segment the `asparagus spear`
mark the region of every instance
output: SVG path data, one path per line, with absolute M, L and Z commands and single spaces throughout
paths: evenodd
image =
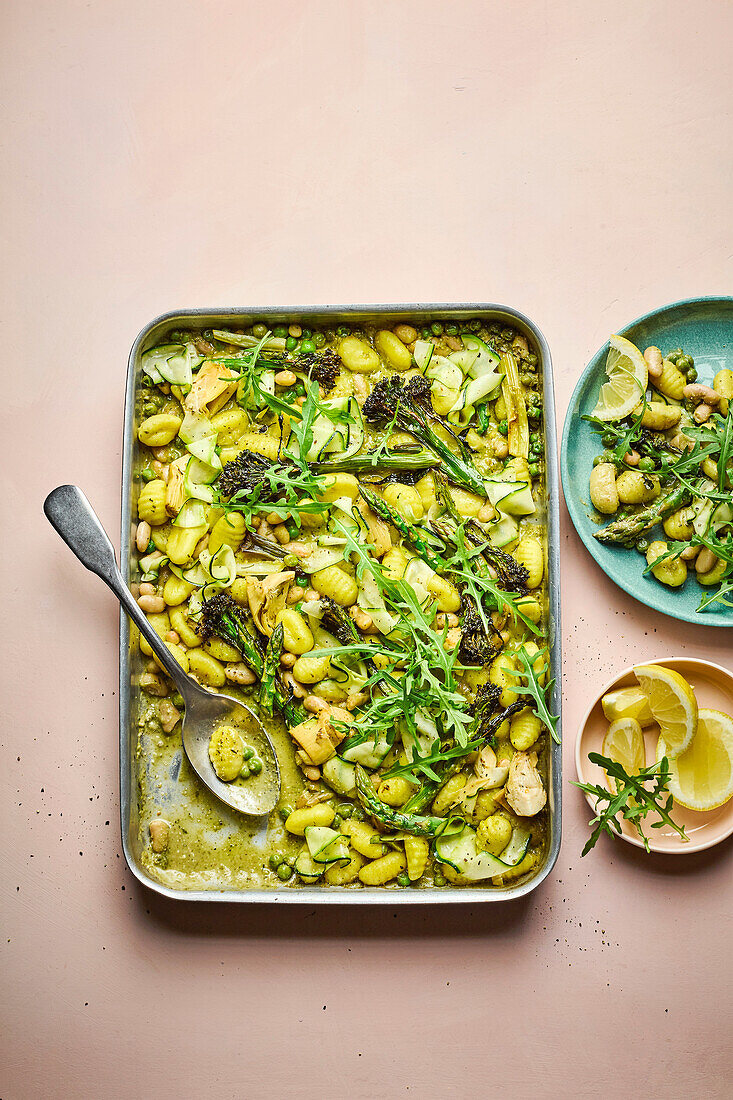
M 387 521 L 393 524 L 403 537 L 409 541 L 422 559 L 436 571 L 445 571 L 446 563 L 427 545 L 419 528 L 409 523 L 398 513 L 392 509 L 380 498 L 374 493 L 361 485 L 359 491 L 365 501 L 374 512 Z
M 393 809 L 384 804 L 377 796 L 363 767 L 357 764 L 355 770 L 357 795 L 364 809 L 375 820 L 396 830 L 401 830 L 416 836 L 431 838 L 437 837 L 447 825 L 449 819 L 430 816 L 416 815 Z
M 635 514 L 616 521 L 594 533 L 594 538 L 604 544 L 622 544 L 639 537 L 642 533 L 663 520 L 671 513 L 689 503 L 691 495 L 685 486 L 680 485 L 665 496 L 658 499 L 645 509 Z
M 415 451 L 385 451 L 375 456 L 369 453 L 350 456 L 346 458 L 310 463 L 312 470 L 320 475 L 335 472 L 367 473 L 382 469 L 413 470 L 427 469 L 439 465 L 439 460 L 430 452 L 423 450 Z
M 273 712 L 273 703 L 276 692 L 276 674 L 279 668 L 279 660 L 283 649 L 284 629 L 281 622 L 275 628 L 268 642 L 264 656 L 259 693 L 259 701 L 266 713 L 271 716 Z

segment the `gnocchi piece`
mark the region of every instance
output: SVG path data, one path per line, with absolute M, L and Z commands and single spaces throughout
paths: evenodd
M 393 807 L 400 807 L 404 805 L 412 795 L 414 788 L 406 778 L 399 776 L 394 777 L 382 780 L 378 789 L 378 796 L 381 801 L 387 805 Z
M 651 379 L 651 384 L 661 393 L 670 398 L 678 401 L 682 400 L 684 389 L 687 383 L 687 379 L 677 366 L 668 359 L 664 359 L 659 377 Z
M 169 607 L 177 606 L 183 603 L 190 595 L 194 588 L 191 584 L 171 574 L 167 579 L 164 586 L 162 595 L 165 602 Z
M 347 496 L 352 501 L 357 498 L 359 491 L 359 482 L 353 474 L 339 472 L 325 476 L 323 483 L 323 487 L 317 494 L 319 501 L 330 502 Z
M 645 409 L 642 418 L 642 425 L 656 431 L 662 431 L 676 426 L 680 421 L 682 410 L 680 406 L 670 405 L 660 401 L 649 401 Z
M 326 871 L 324 877 L 327 884 L 333 886 L 343 886 L 355 881 L 359 877 L 359 873 L 364 865 L 365 861 L 364 857 L 357 852 L 351 851 L 349 861 L 344 865 L 337 863 L 332 864 Z
M 306 828 L 312 826 L 330 826 L 335 816 L 335 809 L 331 803 L 325 802 L 313 806 L 293 810 L 288 816 L 284 823 L 285 829 L 293 835 L 304 836 Z
M 224 545 L 231 547 L 235 552 L 239 549 L 245 534 L 245 518 L 241 512 L 229 512 L 217 520 L 212 529 L 208 545 L 209 552 L 213 555 Z
M 188 671 L 204 684 L 214 687 L 222 687 L 226 682 L 226 676 L 225 669 L 221 662 L 211 655 L 200 648 L 189 650 L 188 661 Z
M 293 666 L 293 674 L 298 681 L 304 684 L 314 684 L 328 677 L 331 670 L 331 661 L 329 656 L 315 657 L 304 656 L 298 656 Z
M 416 881 L 421 878 L 426 868 L 429 855 L 429 844 L 426 838 L 414 836 L 406 836 L 404 842 L 408 876 L 411 882 Z
M 199 525 L 194 527 L 186 527 L 172 526 L 167 543 L 166 551 L 171 561 L 177 565 L 183 565 L 190 561 L 198 543 L 205 533 L 207 529 L 206 525 Z
M 358 853 L 369 859 L 377 859 L 384 855 L 387 850 L 386 845 L 381 842 L 374 826 L 369 823 L 350 818 L 342 824 L 342 831 L 350 837 L 351 845 Z
M 415 486 L 420 496 L 423 505 L 424 511 L 428 511 L 436 502 L 435 485 L 432 473 L 427 473 L 417 482 Z
M 168 517 L 165 504 L 166 498 L 166 483 L 160 479 L 154 479 L 146 484 L 141 490 L 138 500 L 137 509 L 140 520 L 146 522 L 152 527 L 160 526 L 165 523 Z
M 329 597 L 342 607 L 347 607 L 355 603 L 358 593 L 358 587 L 356 581 L 337 565 L 331 565 L 313 573 L 311 577 L 312 587 L 322 596 Z M 312 648 L 312 644 L 307 648 Z
M 361 868 L 358 876 L 361 882 L 369 886 L 376 886 L 383 885 L 395 878 L 407 868 L 407 857 L 400 851 L 392 851 L 376 860 L 372 861 Z
M 616 488 L 619 501 L 624 504 L 634 504 L 645 503 L 655 499 L 659 492 L 659 481 L 648 474 L 638 470 L 629 469 L 622 472 L 616 479 Z
M 730 400 L 733 399 L 733 370 L 727 369 L 723 369 L 716 373 L 713 382 L 713 388 L 720 396 L 719 408 L 722 415 L 727 415 Z
M 593 468 L 590 475 L 590 498 L 594 508 L 603 515 L 612 515 L 618 510 L 619 502 L 618 491 L 616 485 L 616 467 L 611 463 L 601 463 Z
M 528 572 L 527 586 L 531 589 L 537 588 L 541 583 L 544 572 L 544 556 L 542 546 L 538 540 L 532 536 L 522 535 L 512 555 L 520 565 L 524 565 Z
M 441 787 L 432 803 L 432 810 L 435 815 L 439 816 L 443 815 L 446 811 L 456 800 L 459 796 L 461 791 L 466 784 L 468 778 L 462 773 L 458 773 L 448 779 L 446 783 Z
M 381 330 L 375 334 L 374 342 L 376 349 L 387 361 L 390 366 L 397 370 L 403 371 L 409 369 L 412 363 L 412 357 L 410 352 L 398 335 L 387 330 Z
M 666 535 L 671 539 L 676 541 L 689 540 L 694 532 L 694 529 L 692 521 L 694 517 L 694 510 L 689 506 L 677 510 L 669 515 L 663 522 L 663 528 Z
M 727 564 L 724 559 L 720 559 L 713 555 L 715 559 L 713 565 L 709 568 L 703 571 L 696 571 L 696 578 L 699 584 L 706 586 L 710 586 L 719 584 L 723 577 L 727 568 Z
M 461 598 L 458 589 L 444 577 L 438 574 L 433 574 L 427 582 L 426 587 L 429 593 L 435 597 L 437 607 L 442 613 L 456 613 L 460 610 Z
M 379 355 L 368 343 L 354 336 L 347 336 L 339 343 L 338 353 L 345 367 L 350 371 L 357 373 L 370 373 L 379 369 L 381 365 Z
M 394 547 L 386 552 L 382 560 L 382 572 L 389 578 L 395 580 L 402 579 L 408 564 L 408 558 L 404 550 L 400 547 Z
M 528 706 L 510 719 L 510 738 L 512 746 L 518 751 L 526 751 L 535 743 L 542 729 L 542 724 L 539 718 Z
M 516 681 L 512 674 L 517 669 L 514 660 L 507 652 L 502 652 L 492 662 L 489 672 L 489 682 L 498 686 L 501 690 L 500 702 L 502 707 L 507 707 L 517 701 L 518 695 L 512 688 Z
M 209 743 L 209 759 L 218 778 L 224 782 L 231 782 L 239 776 L 244 762 L 244 745 L 241 737 L 237 731 L 230 726 L 222 725 L 213 730 Z
M 516 602 L 516 606 L 517 610 L 534 624 L 538 624 L 542 617 L 542 609 L 537 599 L 532 596 L 527 595 L 519 598 Z
M 677 556 L 668 559 L 652 568 L 651 572 L 659 582 L 674 588 L 682 586 L 687 578 L 687 567 L 685 561 Z M 650 543 L 646 556 L 647 563 L 651 565 L 667 551 L 667 543 L 660 541 Z
M 170 610 L 170 623 L 172 628 L 179 636 L 182 642 L 190 649 L 195 648 L 201 645 L 201 639 L 197 633 L 191 627 L 185 610 L 180 606 Z
M 216 413 L 211 419 L 211 423 L 217 432 L 217 442 L 221 447 L 234 446 L 248 430 L 249 424 L 249 417 L 243 409 L 231 408 Z
M 168 614 L 167 612 L 149 614 L 146 616 L 150 624 L 162 640 L 170 630 L 171 626 Z M 140 649 L 143 654 L 148 657 L 152 656 L 152 650 L 146 639 L 141 635 L 139 641 Z
M 164 639 L 164 643 L 166 647 L 175 660 L 185 672 L 189 672 L 189 663 L 187 650 L 178 644 Z M 161 663 L 157 657 L 153 653 L 153 658 L 160 668 L 165 672 Z
M 472 518 L 476 518 L 486 503 L 484 499 L 477 495 L 468 491 L 459 488 L 451 487 L 450 492 L 451 497 L 459 514 L 463 517 Z
M 423 518 L 424 512 L 424 507 L 418 490 L 414 487 L 395 482 L 386 485 L 383 494 L 384 499 L 387 504 L 401 514 L 408 522 L 413 523 L 419 522 Z
M 203 643 L 202 649 L 216 659 L 226 664 L 236 663 L 241 660 L 241 655 L 239 651 L 229 643 L 214 636 Z
M 138 430 L 138 439 L 144 444 L 152 448 L 164 446 L 171 442 L 177 435 L 182 423 L 182 419 L 170 413 L 159 413 L 149 417 L 143 421 Z
M 479 823 L 476 834 L 477 847 L 493 855 L 499 856 L 507 846 L 512 835 L 513 827 L 510 819 L 505 813 L 496 813 L 485 818 Z
M 282 624 L 284 633 L 283 648 L 297 655 L 302 655 L 314 647 L 314 639 L 312 633 L 304 617 L 293 608 L 285 608 L 276 615 L 276 622 Z

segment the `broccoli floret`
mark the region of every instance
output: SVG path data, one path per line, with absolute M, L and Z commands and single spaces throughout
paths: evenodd
M 218 484 L 219 491 L 222 496 L 229 497 L 241 492 L 248 495 L 258 488 L 264 488 L 269 484 L 267 474 L 273 467 L 273 462 L 263 456 L 247 450 L 243 450 L 231 461 L 225 464 L 219 477 Z M 297 469 L 296 465 L 287 461 L 276 464 L 288 468 Z M 278 491 L 278 498 L 282 495 L 282 491 Z
M 479 725 L 493 714 L 497 707 L 501 696 L 501 688 L 497 685 L 491 683 L 487 683 L 479 687 L 469 712 L 477 719 Z
M 329 392 L 334 386 L 342 365 L 340 357 L 332 350 L 328 349 L 321 354 L 313 353 L 300 357 L 296 364 L 299 370 L 304 370 L 312 380 L 318 382 L 325 392 Z
M 369 423 L 382 425 L 394 422 L 403 430 L 408 432 L 442 460 L 444 474 L 451 481 L 485 498 L 486 492 L 483 479 L 471 462 L 467 449 L 448 423 L 436 415 L 432 408 L 430 383 L 422 376 L 415 376 L 405 386 L 396 375 L 377 383 L 363 405 L 363 417 Z M 461 451 L 460 457 L 452 451 L 445 441 L 436 435 L 431 424 L 438 424 L 455 439 Z
M 498 651 L 498 646 L 493 643 L 493 639 L 488 636 L 474 601 L 467 593 L 463 592 L 461 596 L 461 638 L 459 650 L 459 658 L 464 665 L 486 665 Z

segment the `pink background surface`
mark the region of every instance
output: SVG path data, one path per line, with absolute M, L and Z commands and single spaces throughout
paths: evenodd
M 651 1097 L 730 1096 L 731 843 L 688 859 L 653 858 L 607 840 L 581 862 L 589 810 L 570 785 L 574 732 L 591 696 L 611 674 L 637 658 L 684 653 L 733 665 L 730 634 L 682 625 L 639 606 L 606 581 L 562 518 L 566 785 L 563 848 L 552 878 L 523 903 L 450 909 L 272 910 L 167 903 L 136 885 L 120 854 L 117 784 L 116 606 L 102 585 L 82 570 L 41 517 L 41 499 L 59 481 L 78 481 L 113 534 L 118 528 L 123 383 L 128 347 L 153 315 L 174 307 L 335 302 L 491 300 L 516 305 L 544 329 L 555 360 L 560 424 L 577 375 L 608 334 L 642 312 L 680 297 L 731 290 L 731 5 L 718 2 L 350 2 L 5 2 L 2 7 L 3 222 L 3 516 L 2 929 L 1 1096 L 10 1098 L 223 1097 L 601 1097 L 620 1086 Z

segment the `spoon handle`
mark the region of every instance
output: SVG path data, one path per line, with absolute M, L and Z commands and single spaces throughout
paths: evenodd
M 47 519 L 85 567 L 100 577 L 117 597 L 122 607 L 138 628 L 169 676 L 173 679 L 182 695 L 190 694 L 191 683 L 183 670 L 149 622 L 124 582 L 116 561 L 114 549 L 107 534 L 84 494 L 76 485 L 62 485 L 53 490 L 47 497 L 43 507 Z

